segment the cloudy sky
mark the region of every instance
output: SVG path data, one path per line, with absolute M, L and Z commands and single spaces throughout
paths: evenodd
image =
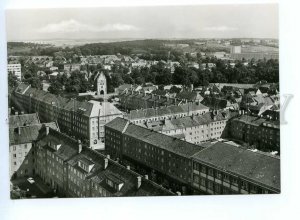
M 114 7 L 110 8 L 42 9 L 36 9 L 32 10 L 26 9 L 10 10 L 6 11 L 6 17 L 7 41 L 63 39 L 106 39 L 129 38 L 230 38 L 234 37 L 263 38 L 278 38 L 278 6 L 275 4 L 257 4 L 255 5 L 226 5 L 192 6 L 126 7 L 118 8 Z

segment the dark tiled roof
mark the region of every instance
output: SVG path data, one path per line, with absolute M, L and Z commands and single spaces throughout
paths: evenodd
M 202 101 L 201 103 L 204 105 L 208 106 L 213 109 L 223 109 L 227 107 L 228 107 L 228 101 L 225 99 L 217 98 L 205 97 Z
M 129 121 L 119 117 L 118 117 L 113 120 L 107 123 L 105 126 L 106 127 L 122 132 L 125 127 L 128 122 L 129 124 Z
M 242 115 L 238 117 L 232 120 L 235 121 L 239 121 L 243 122 L 247 124 L 251 124 L 257 126 L 262 126 L 264 122 L 265 123 L 271 125 L 277 128 L 279 128 L 280 121 L 278 120 L 268 120 L 265 118 L 255 116 L 247 115 Z
M 14 115 L 10 115 L 9 118 L 9 127 L 12 128 L 18 127 L 21 126 L 26 126 L 31 125 L 38 124 L 40 123 L 39 118 L 37 113 L 32 113 L 34 114 L 30 114 Z
M 26 96 L 30 96 L 30 95 L 35 99 L 40 101 L 44 103 L 53 104 L 53 105 L 70 111 L 74 110 L 77 111 L 81 111 L 82 115 L 90 116 L 93 107 L 93 103 L 85 101 L 80 101 L 73 99 L 69 99 L 54 95 L 54 94 L 33 88 L 29 88 L 25 93 Z
M 210 165 L 218 169 L 235 174 L 239 175 L 249 180 L 260 183 L 266 186 L 274 189 L 280 192 L 280 159 L 275 157 L 251 151 L 245 148 L 239 147 L 219 142 L 206 148 L 193 156 L 194 160 Z
M 129 136 L 145 142 L 158 147 L 185 157 L 189 157 L 193 155 L 203 149 L 201 146 L 198 146 L 166 135 L 153 131 L 150 130 L 146 128 L 132 124 L 131 125 L 130 123 L 125 132 L 125 134 Z
M 165 107 L 154 108 L 150 108 L 139 110 L 133 110 L 129 113 L 128 117 L 130 120 L 148 118 L 153 117 L 157 117 L 167 115 L 169 115 L 181 113 L 187 113 L 190 111 L 194 111 L 207 109 L 209 108 L 205 106 L 200 103 L 199 105 L 194 103 L 186 103 L 188 104 L 177 105 L 173 105 Z
M 104 188 L 112 194 L 112 196 L 161 196 L 174 195 L 173 193 L 149 180 L 147 180 L 142 177 L 141 187 L 137 189 L 136 185 L 137 179 L 140 175 L 131 170 L 126 169 L 125 167 L 110 159 L 108 159 L 108 165 L 105 170 L 103 161 L 105 156 L 95 151 L 88 148 L 83 148 L 82 152 L 74 157 L 67 162 L 73 166 L 77 166 L 77 161 L 85 158 L 91 161 L 95 164 L 90 173 L 87 174 L 87 179 L 91 179 L 95 183 L 99 184 L 100 186 Z M 123 184 L 120 190 L 117 190 L 108 185 L 106 182 L 107 178 L 117 184 Z
M 190 91 L 184 90 L 186 91 L 183 91 L 178 94 L 177 95 L 176 97 L 180 99 L 186 99 L 192 101 L 199 99 L 203 99 L 202 96 L 197 94 L 197 92 Z
M 9 137 L 10 145 L 28 143 L 30 143 L 37 140 L 39 136 L 39 132 L 43 126 L 43 124 L 37 124 L 33 125 L 14 128 L 10 128 L 9 131 Z M 55 122 L 52 122 L 48 123 L 44 123 L 48 126 L 54 129 L 58 130 L 58 127 L 56 123 Z M 18 130 L 18 129 L 20 129 L 20 135 Z
M 51 145 L 56 145 L 60 144 L 61 146 L 57 151 L 53 152 L 65 161 L 70 159 L 70 158 L 78 153 L 78 141 L 60 132 L 50 128 L 49 130 L 49 134 L 47 136 L 45 133 L 45 129 L 43 128 L 40 132 L 40 136 L 38 142 L 38 144 L 44 147 L 49 148 L 48 144 L 50 141 Z

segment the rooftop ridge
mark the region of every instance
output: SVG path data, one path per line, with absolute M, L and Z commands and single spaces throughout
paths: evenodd
M 168 192 L 174 193 L 172 192 L 160 185 L 151 180 L 147 179 L 142 175 L 130 169 L 125 169 L 127 168 L 123 165 L 115 161 L 110 158 L 108 158 L 107 157 L 106 155 L 102 154 L 101 153 L 89 148 L 85 148 L 85 150 L 92 152 L 91 153 L 96 155 L 102 157 L 102 159 L 104 159 L 107 158 L 110 164 L 111 163 L 113 163 L 113 165 L 117 166 L 125 170 L 123 171 L 129 173 L 130 173 L 136 176 L 137 178 L 138 176 L 142 177 L 143 181 L 149 182 L 149 183 L 158 187 Z

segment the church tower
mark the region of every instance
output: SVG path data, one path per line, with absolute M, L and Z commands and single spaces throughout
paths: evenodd
M 102 96 L 106 97 L 107 91 L 107 87 L 106 78 L 105 76 L 101 71 L 100 75 L 98 72 L 97 77 L 97 94 L 98 96 Z

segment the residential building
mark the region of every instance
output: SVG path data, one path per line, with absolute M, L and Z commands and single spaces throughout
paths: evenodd
M 199 194 L 203 193 L 206 194 L 261 193 L 280 193 L 280 160 L 261 153 L 257 153 L 241 148 L 234 146 L 217 143 L 209 146 L 200 146 L 183 141 L 133 124 L 126 120 L 121 118 L 116 118 L 105 126 L 106 148 L 111 156 L 120 160 L 130 160 L 138 166 L 145 167 L 153 173 L 157 173 L 163 177 L 164 185 L 177 190 L 184 194 Z M 229 178 L 229 190 L 224 189 L 207 181 L 208 180 L 219 182 L 219 180 L 215 180 L 215 176 L 220 177 L 216 170 L 221 172 L 221 180 Z M 200 178 L 200 167 L 205 166 L 205 176 Z M 204 178 L 206 188 L 199 187 Z M 248 181 L 242 187 L 243 181 Z M 207 167 L 216 169 L 211 171 Z M 230 176 L 222 176 L 226 174 Z M 198 175 L 197 178 L 194 174 Z
M 127 168 L 106 156 L 88 148 L 80 142 L 66 135 L 46 127 L 40 133 L 40 137 L 36 144 L 36 166 L 37 174 L 48 184 L 54 189 L 59 196 L 74 197 L 98 197 L 141 196 L 169 196 L 175 194 L 168 190 L 149 180 L 147 176 L 143 176 Z
M 82 64 L 64 64 L 64 70 L 68 72 L 72 72 L 76 70 L 80 71 L 81 65 Z
M 105 126 L 106 137 L 105 141 L 106 149 L 114 158 L 126 158 L 132 160 L 157 172 L 171 183 L 176 183 L 176 189 L 184 194 L 185 194 L 186 189 L 191 183 L 191 162 L 190 157 L 197 152 L 203 149 L 202 147 L 156 132 L 140 126 L 135 125 L 124 119 L 116 118 Z
M 236 118 L 231 121 L 230 125 L 229 134 L 232 138 L 243 141 L 247 143 L 251 146 L 260 150 L 267 151 L 276 151 L 280 154 L 280 129 L 279 120 L 264 117 L 260 117 L 248 115 L 243 114 Z
M 166 106 L 179 105 L 185 104 L 189 102 L 190 101 L 187 99 L 171 98 L 168 96 L 158 95 L 154 93 L 148 94 L 145 93 L 140 91 L 136 92 L 130 91 L 131 92 L 126 92 L 122 94 L 119 96 L 120 100 L 120 103 L 123 108 L 127 110 L 134 110 L 141 109 L 154 108 Z M 197 105 L 193 98 L 190 102 L 194 102 L 194 105 Z M 187 98 L 193 96 L 186 96 Z
M 228 128 L 227 124 L 230 119 L 235 115 L 235 112 L 225 111 L 214 111 L 212 112 L 208 112 L 201 115 L 195 116 L 197 115 L 176 118 L 170 119 L 165 119 L 161 125 L 156 126 L 149 123 L 145 126 L 150 129 L 154 129 L 154 130 L 167 135 L 176 137 L 180 137 L 186 141 L 192 143 L 197 144 L 226 137 L 228 136 Z
M 253 152 L 245 148 L 239 147 L 224 143 L 219 142 L 209 147 L 208 147 L 192 156 L 193 164 L 193 182 L 192 184 L 194 188 L 208 194 L 257 194 L 280 193 L 280 158 L 257 152 Z
M 114 105 L 108 102 L 88 101 L 78 101 L 74 99 L 69 99 L 54 95 L 48 92 L 32 88 L 26 84 L 20 84 L 13 94 L 13 104 L 16 108 L 28 113 L 37 112 L 42 122 L 57 121 L 62 131 L 71 135 L 79 138 L 86 143 L 92 148 L 103 149 L 104 147 L 104 124 L 117 117 L 122 117 L 122 112 L 117 109 Z
M 7 64 L 7 71 L 14 74 L 17 78 L 17 79 L 21 81 L 22 76 L 21 69 L 21 64 L 19 63 L 15 63 L 17 64 Z
M 179 118 L 189 116 L 198 115 L 202 115 L 208 112 L 209 108 L 205 106 L 200 103 L 199 104 L 189 103 L 185 103 L 187 104 L 177 105 L 164 106 L 157 108 L 150 108 L 138 110 L 133 110 L 129 112 L 130 113 L 124 116 L 124 117 L 128 119 L 133 123 L 139 125 L 146 125 L 147 123 L 160 121 L 163 120 L 170 120 L 174 118 Z
M 24 114 L 22 115 L 14 115 L 9 117 L 9 149 L 10 171 L 10 178 L 16 178 L 18 177 L 34 175 L 35 173 L 33 166 L 35 162 L 34 157 L 34 153 L 33 149 L 34 143 L 38 138 L 39 132 L 43 126 L 48 126 L 54 129 L 59 130 L 58 126 L 55 122 L 45 123 L 44 124 L 40 123 L 39 119 L 37 114 Z

